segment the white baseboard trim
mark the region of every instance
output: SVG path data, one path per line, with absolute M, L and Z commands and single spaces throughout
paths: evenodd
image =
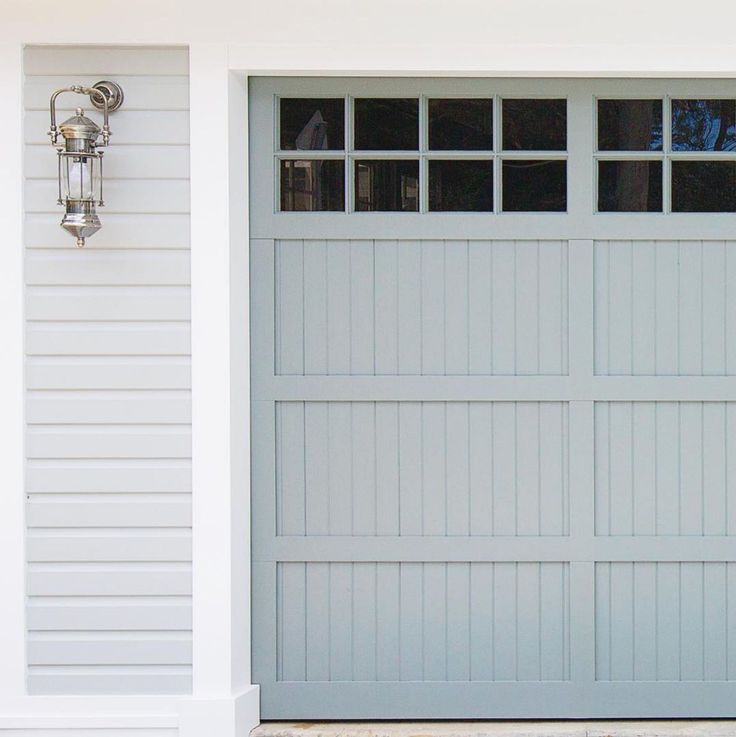
M 217 735 L 217 737 L 246 737 L 259 723 L 259 686 L 252 686 L 233 698 L 193 699 L 181 702 L 179 709 L 179 737 L 201 737 L 209 735 Z
M 95 730 L 94 734 L 106 730 L 116 730 L 116 737 L 129 734 L 134 737 L 139 730 L 147 735 L 176 733 L 180 737 L 245 737 L 259 722 L 259 686 L 251 686 L 232 698 L 201 699 L 190 696 L 167 697 L 163 696 L 106 697 L 88 696 L 30 696 L 8 701 L 0 701 L 0 737 L 7 731 L 32 733 L 38 730 L 61 730 L 60 734 L 66 737 L 67 730 Z

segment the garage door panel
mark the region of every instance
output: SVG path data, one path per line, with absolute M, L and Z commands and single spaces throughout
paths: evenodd
M 279 375 L 562 375 L 567 372 L 567 242 L 557 241 L 460 241 L 284 240 L 275 242 L 276 364 Z
M 596 373 L 600 375 L 679 375 L 683 376 L 732 375 L 736 372 L 736 296 L 733 285 L 736 281 L 736 259 L 732 254 L 735 241 L 634 241 L 597 241 L 595 246 L 596 342 Z
M 277 531 L 279 535 L 389 535 L 442 536 L 446 535 L 557 536 L 568 535 L 568 408 L 564 402 L 280 402 L 276 403 Z
M 567 563 L 542 563 L 322 563 L 279 563 L 278 568 L 279 681 L 378 681 L 445 682 L 450 680 L 533 681 L 563 681 L 569 679 L 569 573 Z M 469 602 L 470 581 L 475 598 Z
M 736 450 L 736 402 L 600 402 L 595 404 L 595 456 L 596 532 L 600 535 L 671 535 L 712 536 L 733 535 L 735 531 L 732 509 L 736 502 L 736 487 L 730 472 Z
M 725 681 L 734 679 L 734 649 L 729 642 L 729 626 L 726 602 L 735 595 L 734 563 L 716 562 L 693 562 L 609 563 L 601 562 L 596 565 L 596 642 L 597 656 L 596 679 L 606 681 Z

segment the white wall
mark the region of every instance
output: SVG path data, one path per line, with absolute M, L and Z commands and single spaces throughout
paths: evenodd
M 28 47 L 25 54 L 26 417 L 27 629 L 28 692 L 33 693 L 179 693 L 191 690 L 192 653 L 191 560 L 191 460 L 188 52 L 181 48 L 152 49 Z M 111 117 L 112 143 L 105 157 L 105 189 L 108 206 L 99 210 L 104 226 L 81 252 L 59 225 L 62 209 L 55 205 L 56 157 L 47 139 L 49 94 L 72 83 L 91 84 L 101 78 L 115 79 L 125 90 L 125 106 Z M 58 120 L 66 119 L 77 105 L 99 118 L 84 97 L 68 93 L 59 98 Z

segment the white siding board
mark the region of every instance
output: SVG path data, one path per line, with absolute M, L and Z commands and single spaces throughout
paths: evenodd
M 125 110 L 189 110 L 189 81 L 185 71 L 178 75 L 163 75 L 147 74 L 143 76 L 117 74 L 114 80 L 124 88 L 125 101 Z M 24 90 L 26 110 L 34 110 L 47 111 L 49 103 L 49 89 L 56 89 L 61 81 L 60 73 L 55 75 L 28 76 Z M 58 98 L 57 112 L 72 115 L 75 108 L 74 94 Z M 90 86 L 98 82 L 100 77 L 75 73 L 75 83 L 85 86 Z M 25 74 L 30 74 L 27 66 Z
M 113 147 L 121 147 L 114 153 L 121 156 L 137 154 L 136 147 L 143 145 L 188 145 L 189 127 L 189 115 L 187 111 L 160 111 L 152 110 L 134 111 L 126 110 L 123 106 L 111 119 L 112 138 L 108 155 L 112 157 Z M 25 144 L 30 145 L 37 145 L 49 148 L 46 134 L 49 126 L 48 111 L 27 111 L 25 117 Z M 90 113 L 90 107 L 88 103 L 85 110 Z
M 152 321 L 137 323 L 52 322 L 40 321 L 28 323 L 26 331 L 26 355 L 98 356 L 103 355 L 163 355 L 186 356 L 191 353 L 191 333 L 189 324 L 185 321 L 164 323 Z
M 182 390 L 191 388 L 191 371 L 189 359 L 167 358 L 110 357 L 106 359 L 95 357 L 34 357 L 28 359 L 26 372 L 27 388 L 31 390 L 52 389 L 90 390 L 115 389 L 127 390 L 138 389 L 163 390 L 169 389 Z
M 190 692 L 192 687 L 191 666 L 180 666 L 178 671 L 174 665 L 164 668 L 158 672 L 152 672 L 153 666 L 137 666 L 135 671 L 126 670 L 121 667 L 104 669 L 108 672 L 102 672 L 99 666 L 72 667 L 68 666 L 34 666 L 29 669 L 28 686 L 30 692 L 39 695 L 77 695 L 81 693 L 92 695 L 125 694 L 130 695 L 151 693 L 156 694 L 178 694 Z M 109 737 L 109 729 L 104 736 Z M 132 737 L 139 737 L 135 732 Z
M 138 640 L 134 634 L 122 640 L 108 640 L 103 636 L 54 639 L 47 637 L 40 638 L 33 634 L 28 641 L 28 665 L 97 665 L 102 657 L 106 663 L 118 665 L 185 665 L 191 663 L 191 639 L 181 636 L 177 639 Z
M 49 45 L 33 47 L 27 50 L 24 59 L 24 71 L 27 76 L 88 75 L 104 78 L 105 74 L 153 76 L 172 75 L 188 75 L 188 50 L 184 47 L 132 47 L 59 46 Z
M 26 262 L 26 283 L 30 286 L 96 286 L 100 285 L 121 286 L 161 285 L 166 286 L 185 286 L 190 284 L 190 264 L 188 251 L 154 251 L 150 250 L 122 252 L 111 250 L 90 253 L 57 249 L 59 250 L 29 250 Z
M 66 535 L 61 531 L 53 531 L 52 535 L 45 534 L 46 530 L 29 531 L 26 544 L 28 562 L 83 562 L 91 560 L 102 562 L 186 562 L 191 560 L 192 550 L 190 532 L 177 532 L 176 536 L 165 535 L 163 531 L 153 529 L 144 531 L 150 533 L 144 537 L 142 531 L 128 530 L 122 536 L 119 529 L 114 537 L 109 529 L 97 529 Z
M 25 162 L 27 498 L 28 689 L 33 694 L 180 693 L 191 690 L 191 436 L 188 91 L 188 52 L 181 48 L 38 47 L 25 50 Z M 125 106 L 111 117 L 112 143 L 105 159 L 105 207 L 100 211 L 103 229 L 80 251 L 59 226 L 62 210 L 56 206 L 56 163 L 46 137 L 49 95 L 71 80 L 83 84 L 110 77 L 124 86 Z M 63 120 L 82 99 L 61 96 L 58 117 Z
M 108 496 L 109 501 L 90 500 L 90 495 L 31 495 L 26 512 L 27 524 L 29 528 L 75 528 L 158 527 L 169 527 L 178 528 L 191 526 L 191 504 L 188 499 L 167 501 L 166 497 L 155 496 L 150 500 L 140 494 L 135 497 L 136 501 L 132 501 L 127 494 L 120 494 L 114 497 Z
M 64 392 L 44 391 L 29 392 L 26 408 L 26 416 L 28 424 L 186 424 L 191 422 L 191 401 L 189 391 L 175 390 L 167 392 L 142 391 L 96 392 L 87 390 L 83 392 L 68 391 Z
M 26 291 L 26 321 L 49 321 L 135 321 L 190 320 L 190 287 L 106 287 L 90 286 L 69 288 L 55 287 L 39 287 L 29 286 Z
M 113 494 L 148 493 L 191 493 L 191 464 L 189 460 L 162 459 L 72 460 L 63 459 L 55 461 L 29 461 L 26 471 L 26 488 L 29 493 L 44 494 L 67 493 L 109 493 Z
M 124 564 L 126 568 L 122 569 L 107 567 L 103 564 L 90 570 L 89 566 L 66 564 L 47 564 L 33 563 L 29 565 L 27 589 L 29 596 L 49 597 L 60 596 L 73 596 L 82 598 L 88 596 L 174 596 L 191 595 L 191 567 L 160 568 L 154 563 L 140 563 L 137 568 L 133 562 Z
M 170 180 L 188 180 L 189 172 L 189 150 L 187 145 L 145 145 L 138 156 L 112 156 L 103 163 L 105 187 L 110 182 L 124 181 L 129 188 L 136 189 L 140 181 L 153 180 L 161 181 Z M 24 166 L 27 180 L 50 182 L 53 186 L 57 186 L 57 173 L 56 162 L 49 158 L 47 147 L 32 145 L 26 145 L 24 152 Z M 107 215 L 108 211 L 106 206 L 102 212 Z
M 158 178 L 130 180 L 124 179 L 109 179 L 105 175 L 104 192 L 106 204 L 100 211 L 101 217 L 108 213 L 117 214 L 158 213 L 187 213 L 189 209 L 189 182 L 184 179 L 170 179 Z M 26 212 L 30 214 L 45 213 L 55 218 L 59 208 L 55 205 L 59 187 L 54 179 L 27 179 L 25 189 L 25 200 Z
M 189 458 L 191 454 L 191 431 L 189 426 L 158 426 L 153 425 L 133 426 L 42 426 L 36 425 L 29 428 L 26 435 L 26 451 L 29 458 Z
M 109 248 L 120 249 L 145 249 L 149 248 L 172 249 L 188 248 L 190 240 L 188 213 L 136 213 L 134 218 L 127 214 L 102 212 L 104 227 L 95 235 L 94 242 L 95 251 L 101 251 Z M 69 235 L 60 227 L 61 215 L 57 213 L 25 213 L 24 228 L 26 242 L 28 249 L 43 248 L 55 248 L 66 249 L 69 245 Z
M 187 632 L 191 630 L 192 624 L 191 606 L 187 603 L 145 603 L 137 603 L 135 599 L 108 604 L 104 603 L 110 597 L 106 597 L 93 603 L 73 603 L 67 600 L 63 603 L 46 603 L 46 599 L 39 599 L 29 605 L 27 611 L 27 624 L 29 631 L 102 631 L 182 631 Z

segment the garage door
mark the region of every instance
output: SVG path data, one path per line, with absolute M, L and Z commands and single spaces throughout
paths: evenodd
M 274 79 L 254 79 L 250 93 L 252 349 L 254 681 L 261 684 L 264 719 L 736 716 L 736 239 L 736 87 L 730 81 L 670 80 Z

